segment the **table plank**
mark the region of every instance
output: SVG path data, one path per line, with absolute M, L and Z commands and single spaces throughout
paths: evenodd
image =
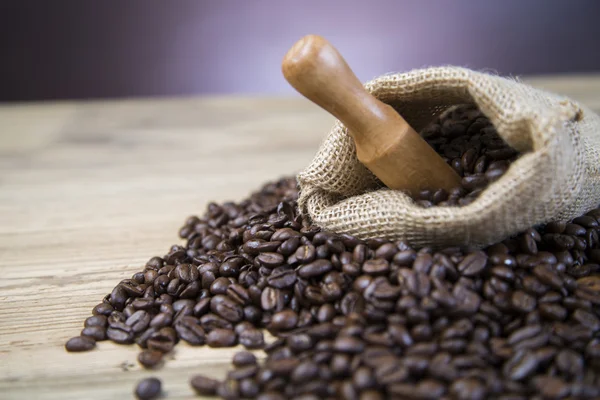
M 152 99 L 88 102 L 61 102 L 41 104 L 8 104 L 0 106 L 0 336 L 0 399 L 109 399 L 130 397 L 136 380 L 152 375 L 160 376 L 169 399 L 185 399 L 194 397 L 186 382 L 191 374 L 201 372 L 221 378 L 235 349 L 194 348 L 181 343 L 166 367 L 154 373 L 141 369 L 136 362 L 137 347 L 101 342 L 93 353 L 66 354 L 63 347 L 65 340 L 77 334 L 93 306 L 121 280 L 138 271 L 151 256 L 164 254 L 172 244 L 178 243 L 177 230 L 188 215 L 202 213 L 209 201 L 240 200 L 265 182 L 295 173 L 307 165 L 334 120 L 316 107 L 301 99 L 211 97 L 207 98 Z M 530 83 L 571 96 L 600 111 L 600 76 L 534 78 Z

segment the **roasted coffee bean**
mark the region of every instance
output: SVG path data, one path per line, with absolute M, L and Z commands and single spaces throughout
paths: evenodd
M 326 260 L 317 260 L 313 262 L 305 265 L 299 268 L 297 272 L 299 277 L 306 279 L 315 277 L 320 276 L 328 272 L 332 269 L 332 263 Z
M 274 241 L 268 242 L 264 240 L 260 239 L 253 239 L 244 243 L 243 248 L 244 252 L 251 255 L 257 255 L 261 253 L 270 252 L 275 252 L 280 245 L 282 245 L 280 241 Z M 275 240 L 275 234 L 270 239 Z
M 65 345 L 65 349 L 70 352 L 80 352 L 92 350 L 96 346 L 96 342 L 93 338 L 86 336 L 77 336 L 68 340 Z
M 151 319 L 150 315 L 146 311 L 142 310 L 138 310 L 127 319 L 126 322 L 127 325 L 131 326 L 133 332 L 138 333 L 144 330 L 149 326 Z
M 362 270 L 365 274 L 374 275 L 384 275 L 388 273 L 390 268 L 389 264 L 387 260 L 383 258 L 377 258 L 379 259 L 367 260 L 363 265 Z
M 525 378 L 532 374 L 537 369 L 539 362 L 535 354 L 527 350 L 519 350 L 504 364 L 503 371 L 505 376 L 510 379 L 515 380 L 520 380 Z
M 227 379 L 232 379 L 238 381 L 249 378 L 253 377 L 258 371 L 258 366 L 254 365 L 245 365 L 247 366 L 242 366 L 235 369 L 236 370 L 229 371 L 227 375 Z
M 258 384 L 252 379 L 244 379 L 239 382 L 239 387 L 240 395 L 245 398 L 254 398 L 260 393 L 260 388 Z
M 210 284 L 210 290 L 211 294 L 215 295 L 224 294 L 226 293 L 227 289 L 231 284 L 231 283 L 227 278 L 223 277 L 220 277 L 216 279 Z
M 263 347 L 265 343 L 264 340 L 264 336 L 262 331 L 258 329 L 247 329 L 240 333 L 239 334 L 239 343 L 248 349 L 255 349 Z
M 192 345 L 201 345 L 205 343 L 205 339 L 206 335 L 204 330 L 198 322 L 197 318 L 188 316 L 180 318 L 175 324 L 175 329 L 179 338 L 184 340 Z
M 103 328 L 107 326 L 107 317 L 104 315 L 99 314 L 101 315 L 96 315 L 89 317 L 85 320 L 84 326 L 87 327 L 101 327 Z
M 134 337 L 134 332 L 130 327 L 126 326 L 121 326 L 119 327 L 109 327 L 106 332 L 107 338 L 118 344 L 128 344 L 133 343 Z
M 468 255 L 458 264 L 457 268 L 459 272 L 465 276 L 477 276 L 486 268 L 488 256 L 482 251 L 478 251 Z
M 81 332 L 81 336 L 83 336 L 91 338 L 95 340 L 96 341 L 101 341 L 106 340 L 106 331 L 104 327 L 96 326 L 89 326 L 84 328 Z
M 273 287 L 279 289 L 284 289 L 292 287 L 295 283 L 297 279 L 297 275 L 295 271 L 291 270 L 281 270 L 283 271 L 278 271 L 271 274 L 267 279 L 268 284 Z
M 156 328 L 160 328 L 171 325 L 171 324 L 173 320 L 173 314 L 169 313 L 158 313 L 150 322 L 150 326 Z
M 146 368 L 154 368 L 162 362 L 163 357 L 163 353 L 158 351 L 150 350 L 146 349 L 139 353 L 137 358 L 139 363 Z
M 259 264 L 268 268 L 274 268 L 283 264 L 285 260 L 284 255 L 274 252 L 266 252 L 259 254 L 256 258 L 256 260 Z
M 572 315 L 573 320 L 578 322 L 580 324 L 594 332 L 600 330 L 600 320 L 597 316 L 592 313 L 582 309 L 576 309 Z
M 319 373 L 319 369 L 317 364 L 311 361 L 306 361 L 297 365 L 291 373 L 290 377 L 291 381 L 297 383 L 301 383 L 309 381 L 317 377 Z
M 574 351 L 569 349 L 564 349 L 557 354 L 555 358 L 555 364 L 559 371 L 568 376 L 576 377 L 577 376 L 581 376 L 583 371 L 584 365 L 584 361 L 582 356 L 578 354 Z
M 297 260 L 302 263 L 309 263 L 311 262 L 315 259 L 316 255 L 316 250 L 314 246 L 310 243 L 298 247 L 294 255 L 295 255 L 296 260 Z
M 158 398 L 160 395 L 162 390 L 162 386 L 161 381 L 157 378 L 152 377 L 141 380 L 137 385 L 135 390 L 135 394 L 138 399 L 143 400 L 150 400 Z
M 364 349 L 364 342 L 356 338 L 349 336 L 344 337 L 338 337 L 334 342 L 334 350 L 344 353 L 348 353 L 352 354 L 359 353 Z
M 514 309 L 521 312 L 530 312 L 534 309 L 536 305 L 536 301 L 534 297 L 520 290 L 513 292 L 511 299 L 511 303 Z
M 110 304 L 106 303 L 100 303 L 93 308 L 92 313 L 94 315 L 103 315 L 107 317 L 114 311 L 114 309 Z
M 242 306 L 233 300 L 229 297 L 224 295 L 215 295 L 211 300 L 210 306 L 212 312 L 230 322 L 235 323 L 240 321 L 244 318 L 244 314 Z
M 450 388 L 450 393 L 454 398 L 464 400 L 481 400 L 485 399 L 487 394 L 487 390 L 485 386 L 482 382 L 477 379 L 471 378 L 463 378 L 453 382 Z
M 251 365 L 256 365 L 257 361 L 256 357 L 253 353 L 246 351 L 242 351 L 235 354 L 232 360 L 232 364 L 237 367 L 239 367 Z
M 276 313 L 272 316 L 270 325 L 269 326 L 270 329 L 279 330 L 289 330 L 295 327 L 298 321 L 298 315 L 292 310 L 287 309 Z
M 211 347 L 231 347 L 235 345 L 237 341 L 236 333 L 233 330 L 217 328 L 210 331 L 206 337 L 206 343 Z
M 209 396 L 213 396 L 216 394 L 218 386 L 220 385 L 220 382 L 214 379 L 200 375 L 195 375 L 190 379 L 190 384 L 195 391 L 200 395 Z
M 180 281 L 188 283 L 193 282 L 199 279 L 200 275 L 195 265 L 189 264 L 179 264 L 175 269 L 175 274 Z
M 266 287 L 263 291 L 261 295 L 261 306 L 264 311 L 268 311 L 279 310 L 283 308 L 284 299 L 283 294 L 279 289 L 270 287 Z
M 430 379 L 426 379 L 417 384 L 393 384 L 388 386 L 388 393 L 395 398 L 408 398 L 431 399 L 433 400 L 442 397 L 446 391 L 445 385 L 438 381 Z
M 160 351 L 164 353 L 171 351 L 175 344 L 177 340 L 177 333 L 173 328 L 169 327 L 163 327 L 151 335 L 147 342 L 148 349 Z

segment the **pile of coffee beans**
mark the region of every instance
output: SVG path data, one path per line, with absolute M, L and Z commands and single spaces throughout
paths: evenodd
M 108 339 L 121 344 L 136 343 L 142 348 L 138 362 L 148 369 L 162 364 L 164 356 L 181 340 L 195 346 L 225 347 L 240 344 L 249 349 L 264 348 L 268 356 L 262 364 L 248 351 L 235 355 L 232 369 L 222 382 L 203 376 L 192 377 L 191 385 L 198 393 L 226 398 L 297 399 L 337 398 L 354 399 L 406 398 L 411 399 L 473 399 L 600 398 L 600 209 L 596 209 L 568 223 L 551 223 L 481 250 L 476 248 L 414 249 L 403 241 L 367 240 L 321 231 L 298 214 L 296 180 L 285 179 L 269 184 L 240 203 L 210 204 L 204 217 L 189 217 L 179 232 L 186 245 L 174 245 L 166 255 L 149 259 L 144 269 L 118 284 L 93 310 L 80 336 L 66 342 L 68 351 L 90 350 L 96 341 Z M 264 328 L 276 337 L 275 342 L 265 344 Z
M 501 138 L 488 118 L 474 105 L 459 105 L 450 108 L 444 112 L 433 122 L 419 133 L 432 146 L 457 173 L 462 178 L 461 185 L 448 192 L 443 189 L 422 191 L 416 200 L 419 205 L 427 208 L 435 205 L 440 206 L 464 206 L 475 200 L 488 184 L 500 178 L 507 170 L 510 164 L 518 158 L 518 153 Z

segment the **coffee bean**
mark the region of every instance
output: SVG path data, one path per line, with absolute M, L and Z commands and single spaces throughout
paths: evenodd
M 328 272 L 332 269 L 332 265 L 329 261 L 325 260 L 317 260 L 313 262 L 303 266 L 298 269 L 298 276 L 305 279 L 320 276 Z
M 408 398 L 429 399 L 434 400 L 444 395 L 446 388 L 443 384 L 435 380 L 429 379 L 425 379 L 416 384 L 393 384 L 388 386 L 388 393 L 395 397 L 402 398 Z
M 175 269 L 175 274 L 177 278 L 184 282 L 188 283 L 193 282 L 199 279 L 200 275 L 196 266 L 189 264 L 179 264 Z
M 401 251 L 395 254 L 393 258 L 393 262 L 398 265 L 401 266 L 408 266 L 412 265 L 412 264 L 416 258 L 416 253 L 414 250 L 410 249 L 411 250 L 407 250 Z
M 283 242 L 278 249 L 279 250 L 276 251 L 285 256 L 290 256 L 288 255 L 294 254 L 300 244 L 300 237 L 291 237 Z
M 106 332 L 105 328 L 98 326 L 89 326 L 84 328 L 81 332 L 81 336 L 89 337 L 90 338 L 96 341 L 101 341 L 106 339 Z
M 251 365 L 256 365 L 257 361 L 256 357 L 253 353 L 246 351 L 242 351 L 235 354 L 232 360 L 232 364 L 237 367 L 239 367 Z
M 144 379 L 138 383 L 135 390 L 135 394 L 138 399 L 143 400 L 151 400 L 159 397 L 162 390 L 162 386 L 161 381 L 157 378 L 152 377 Z
M 298 247 L 294 255 L 299 262 L 304 263 L 309 263 L 313 261 L 315 259 L 316 255 L 316 250 L 315 248 L 311 243 Z
M 171 325 L 173 319 L 173 315 L 170 313 L 159 313 L 150 321 L 150 325 L 151 327 L 160 328 Z
M 255 399 L 258 400 L 286 400 L 286 397 L 279 393 L 275 391 L 267 391 L 262 393 Z
M 278 253 L 272 252 L 265 252 L 260 254 L 256 258 L 256 260 L 259 264 L 268 268 L 274 268 L 283 264 L 285 260 L 283 255 Z
M 86 336 L 77 336 L 68 340 L 65 345 L 65 349 L 70 352 L 79 352 L 92 350 L 96 346 L 96 342 L 93 338 Z
M 103 315 L 108 317 L 114 310 L 114 309 L 110 304 L 106 303 L 101 303 L 97 305 L 96 305 L 92 311 L 93 315 Z
M 195 391 L 200 395 L 209 396 L 213 396 L 217 393 L 217 389 L 220 384 L 220 382 L 214 379 L 200 375 L 195 375 L 190 379 L 190 384 Z
M 107 326 L 107 317 L 104 315 L 99 314 L 101 315 L 96 315 L 89 317 L 85 320 L 84 326 L 87 327 L 101 327 L 103 328 Z
M 258 371 L 258 366 L 254 365 L 248 365 L 239 367 L 234 370 L 228 372 L 227 377 L 228 380 L 231 379 L 238 381 L 249 378 L 255 376 Z
M 388 273 L 390 268 L 388 261 L 383 258 L 376 258 L 378 259 L 368 260 L 363 264 L 362 270 L 365 274 L 374 275 L 384 275 Z
M 376 381 L 370 368 L 364 367 L 360 367 L 355 370 L 352 377 L 353 383 L 356 388 L 362 391 L 368 389 L 372 388 L 376 385 Z
M 292 287 L 295 283 L 297 279 L 296 271 L 291 270 L 284 270 L 273 273 L 267 279 L 268 284 L 273 287 L 279 289 L 284 289 Z
M 124 327 L 109 327 L 106 332 L 107 338 L 118 344 L 128 344 L 132 343 L 134 338 L 134 332 L 130 327 L 126 326 Z
M 596 332 L 596 331 L 600 330 L 600 320 L 597 316 L 592 313 L 582 309 L 577 309 L 572 315 L 573 319 L 579 323 L 592 331 Z
M 144 330 L 149 326 L 150 322 L 150 315 L 146 311 L 142 310 L 138 310 L 127 319 L 125 323 L 129 325 L 134 333 L 138 333 Z
M 254 239 L 246 242 L 243 246 L 243 250 L 247 253 L 251 255 L 257 255 L 261 253 L 270 252 L 275 252 L 282 242 L 276 241 L 268 242 L 264 240 L 260 239 Z M 270 238 L 274 240 L 275 234 Z
M 239 334 L 239 343 L 248 349 L 254 349 L 263 347 L 265 343 L 264 340 L 264 336 L 262 331 L 258 329 L 247 329 Z
M 470 254 L 465 257 L 457 267 L 458 271 L 465 276 L 476 276 L 480 274 L 485 268 L 487 264 L 487 256 L 483 251 L 479 251 Z
M 350 337 L 340 337 L 335 340 L 334 345 L 334 349 L 339 352 L 355 354 L 353 353 L 360 353 L 364 348 L 364 343 L 360 340 L 356 338 Z
M 487 392 L 486 388 L 484 384 L 478 380 L 473 378 L 463 378 L 453 382 L 450 388 L 450 393 L 454 398 L 467 400 L 468 399 L 477 400 L 481 400 L 486 398 Z
M 581 216 L 574 219 L 573 218 L 573 223 L 576 224 L 580 225 L 586 228 L 595 228 L 599 227 L 599 225 L 598 221 L 594 218 L 590 216 L 584 215 L 586 216 Z
M 139 363 L 146 368 L 154 368 L 162 362 L 163 357 L 163 353 L 159 352 L 160 351 L 148 350 L 146 349 L 139 353 L 137 358 Z
M 292 310 L 287 309 L 276 313 L 272 317 L 270 325 L 269 324 L 270 329 L 279 330 L 289 330 L 295 327 L 298 321 L 298 315 Z
M 224 277 L 222 277 L 215 279 L 210 285 L 210 291 L 213 295 L 224 294 L 226 293 L 227 289 L 231 284 L 231 283 L 228 279 Z
M 588 276 L 590 277 L 585 277 L 578 279 L 576 283 L 577 284 L 577 288 L 583 295 L 588 295 L 597 299 L 600 298 L 600 276 Z
M 583 373 L 584 363 L 583 357 L 572 350 L 564 349 L 557 354 L 555 358 L 555 364 L 559 371 L 568 376 L 579 376 Z
M 520 380 L 526 378 L 536 370 L 539 364 L 539 360 L 536 358 L 535 353 L 525 350 L 519 350 L 504 364 L 503 371 L 505 376 L 510 379 L 515 380 Z
M 264 289 L 261 295 L 261 305 L 263 310 L 268 311 L 279 310 L 283 308 L 284 299 L 283 294 L 279 289 L 270 287 Z
M 514 309 L 521 312 L 529 312 L 533 310 L 536 305 L 536 301 L 534 297 L 520 290 L 516 290 L 512 295 L 511 299 L 511 303 Z
M 260 392 L 260 388 L 258 384 L 254 380 L 250 379 L 244 379 L 239 382 L 239 389 L 241 397 L 249 398 L 253 398 L 257 396 Z
M 230 298 L 224 295 L 215 295 L 211 300 L 210 304 L 212 312 L 228 321 L 234 323 L 238 322 L 242 320 L 244 316 L 243 309 L 240 304 L 237 303 Z
M 206 337 L 206 343 L 211 347 L 231 347 L 235 345 L 237 341 L 236 333 L 233 330 L 217 328 L 210 331 Z
M 296 334 L 292 335 L 287 338 L 287 343 L 290 349 L 294 352 L 300 352 L 313 348 L 314 343 L 311 337 L 307 334 L 302 333 L 300 334 Z M 323 344 L 327 342 L 321 342 L 318 344 Z
M 306 382 L 318 376 L 319 370 L 317 364 L 311 361 L 306 361 L 297 365 L 292 372 L 290 376 L 292 382 L 301 383 Z
M 242 306 L 246 306 L 246 305 L 250 304 L 251 300 L 248 290 L 239 284 L 231 284 L 226 291 L 226 295 L 234 301 Z
M 543 397 L 546 398 L 556 399 L 565 397 L 569 394 L 570 390 L 569 386 L 561 379 L 557 377 L 545 376 L 536 376 L 533 381 L 536 388 Z
M 200 322 L 194 317 L 189 316 L 180 318 L 175 324 L 175 329 L 179 338 L 184 340 L 192 345 L 201 345 L 205 343 L 206 334 L 204 330 L 198 322 Z

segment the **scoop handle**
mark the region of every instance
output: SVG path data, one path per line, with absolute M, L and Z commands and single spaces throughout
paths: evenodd
M 387 119 L 386 105 L 375 98 L 366 90 L 340 54 L 327 40 L 320 36 L 314 35 L 308 35 L 296 42 L 283 58 L 282 71 L 287 81 L 300 93 L 340 120 L 351 132 L 353 136 L 358 135 L 371 130 L 371 125 L 380 123 L 382 119 Z
M 340 54 L 326 39 L 316 35 L 308 35 L 299 40 L 286 54 L 282 63 L 282 70 L 286 79 L 296 90 L 340 120 L 348 129 L 355 142 L 358 159 L 389 187 L 406 191 L 414 196 L 424 189 L 451 189 L 460 184 L 460 177 L 392 107 L 380 101 L 366 90 Z

